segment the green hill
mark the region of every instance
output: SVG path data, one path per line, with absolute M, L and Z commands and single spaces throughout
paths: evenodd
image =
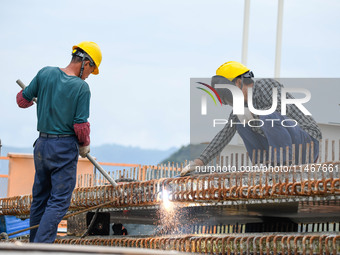
M 205 144 L 194 144 L 196 145 L 188 144 L 190 145 L 183 146 L 178 150 L 171 154 L 168 158 L 164 159 L 161 163 L 169 163 L 167 162 L 182 163 L 186 161 L 184 160 L 192 160 L 200 156 L 200 155 L 203 151 L 207 145 Z

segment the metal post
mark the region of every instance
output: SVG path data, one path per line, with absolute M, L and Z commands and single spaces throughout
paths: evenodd
M 276 45 L 275 64 L 274 77 L 279 79 L 280 75 L 281 55 L 282 41 L 282 30 L 283 18 L 283 14 L 284 0 L 278 0 L 278 11 L 277 26 Z
M 250 4 L 250 0 L 245 0 L 244 12 L 244 16 L 243 33 L 242 52 L 242 60 L 241 58 L 242 64 L 247 65 L 248 46 L 249 30 L 249 20 Z

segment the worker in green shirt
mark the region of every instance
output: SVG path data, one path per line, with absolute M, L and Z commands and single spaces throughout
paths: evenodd
M 99 46 L 93 42 L 85 41 L 73 46 L 71 63 L 65 68 L 47 67 L 42 68 L 27 87 L 18 93 L 17 98 L 18 107 L 25 108 L 33 105 L 33 98 L 37 98 L 37 113 L 38 121 L 37 128 L 40 133 L 34 148 L 35 177 L 32 191 L 33 199 L 30 211 L 30 226 L 39 225 L 38 229 L 32 229 L 30 233 L 30 242 L 53 243 L 56 237 L 58 225 L 68 210 L 73 190 L 76 183 L 76 171 L 79 154 L 84 158 L 90 151 L 90 125 L 88 121 L 89 115 L 90 93 L 89 85 L 84 81 L 91 73 L 97 75 L 102 58 Z

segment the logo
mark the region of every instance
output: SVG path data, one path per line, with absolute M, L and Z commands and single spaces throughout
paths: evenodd
M 281 115 L 287 115 L 287 105 L 294 105 L 305 115 L 312 115 L 303 104 L 308 102 L 311 98 L 311 94 L 309 90 L 302 88 L 286 88 L 282 87 L 280 96 L 276 87 L 271 88 L 271 95 L 266 95 L 262 98 L 256 100 L 267 100 L 269 105 L 264 109 L 255 109 L 253 101 L 253 88 L 251 87 L 247 88 L 247 107 L 245 107 L 245 97 L 243 91 L 237 86 L 229 84 L 216 84 L 214 88 L 211 86 L 202 82 L 197 82 L 197 83 L 206 87 L 207 89 L 200 87 L 195 87 L 205 92 L 201 98 L 201 115 L 207 115 L 208 110 L 207 101 L 207 94 L 211 97 L 215 105 L 218 105 L 213 93 L 216 97 L 222 107 L 223 102 L 232 102 L 231 105 L 233 109 L 233 114 L 238 116 L 239 122 L 235 123 L 231 123 L 231 125 L 241 125 L 246 126 L 246 122 L 251 127 L 262 127 L 266 121 L 271 122 L 273 128 L 274 126 L 274 122 L 280 119 L 263 118 L 259 119 L 255 119 L 253 115 L 260 116 L 264 116 L 269 115 L 275 112 L 280 102 Z M 282 126 L 287 127 L 294 127 L 298 124 L 296 120 L 290 119 L 284 119 L 286 120 L 280 121 Z M 220 124 L 224 125 L 228 123 L 228 119 L 213 119 L 213 128 Z M 288 96 L 291 93 L 298 93 L 304 96 L 301 98 L 295 98 Z M 222 98 L 227 96 L 229 98 Z
M 295 105 L 303 114 L 308 115 L 313 115 L 302 105 L 308 102 L 311 98 L 311 93 L 307 89 L 301 88 L 281 88 L 281 115 L 287 115 L 287 105 L 290 104 Z M 237 115 L 244 115 L 245 111 L 244 102 L 245 102 L 243 93 L 241 89 L 236 86 L 228 84 L 216 84 L 216 89 L 211 86 L 201 82 L 196 82 L 207 87 L 215 94 L 219 101 L 222 107 L 222 101 L 220 96 L 216 90 L 217 89 L 224 89 L 229 90 L 232 96 L 233 100 L 233 113 Z M 278 105 L 278 92 L 276 87 L 272 87 L 272 104 L 270 108 L 263 110 L 259 109 L 255 109 L 253 102 L 253 88 L 249 87 L 248 90 L 247 102 L 250 112 L 256 115 L 268 115 L 274 112 Z M 201 102 L 201 114 L 206 116 L 207 112 L 207 100 L 206 95 L 202 95 Z M 292 98 L 287 98 L 287 93 L 300 93 L 305 95 L 305 97 L 300 99 Z M 212 94 L 207 90 L 200 87 L 196 87 L 208 93 L 213 100 L 216 106 L 217 105 L 216 101 Z
M 206 94 L 203 94 L 201 98 L 201 115 L 207 115 L 207 99 Z M 207 84 L 201 82 L 197 82 L 197 83 L 202 85 L 210 89 L 216 96 L 222 107 L 222 105 L 223 105 L 220 97 L 217 91 L 211 86 Z M 199 87 L 195 87 L 205 92 L 211 97 L 215 104 L 216 105 L 217 105 L 216 101 L 214 97 L 211 92 L 210 92 L 206 89 Z

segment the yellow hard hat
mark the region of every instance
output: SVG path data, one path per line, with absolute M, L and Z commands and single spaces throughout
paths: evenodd
M 96 43 L 88 41 L 84 41 L 72 47 L 74 53 L 77 48 L 79 48 L 83 50 L 85 52 L 91 57 L 95 64 L 95 68 L 93 72 L 94 76 L 95 75 L 99 74 L 99 67 L 102 60 L 102 55 L 101 51 L 99 47 Z
M 219 75 L 224 77 L 231 81 L 232 81 L 237 77 L 251 70 L 239 62 L 234 61 L 230 61 L 221 65 L 216 71 L 216 75 Z

